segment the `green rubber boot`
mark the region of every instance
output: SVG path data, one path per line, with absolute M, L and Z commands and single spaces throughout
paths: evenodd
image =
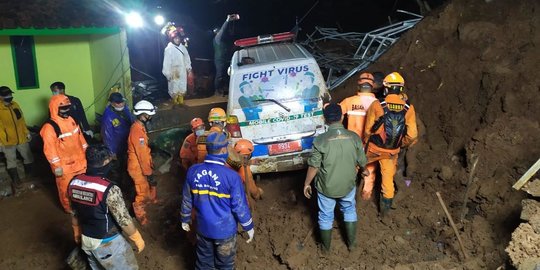
M 356 234 L 357 222 L 345 222 L 345 228 L 347 240 L 348 250 L 351 251 L 355 249 L 356 247 Z
M 380 210 L 380 219 L 382 223 L 387 224 L 390 222 L 389 212 L 391 208 L 393 200 L 394 199 L 385 198 L 382 196 L 381 196 L 379 204 Z
M 328 253 L 330 251 L 331 241 L 332 230 L 320 230 L 322 244 L 324 253 Z

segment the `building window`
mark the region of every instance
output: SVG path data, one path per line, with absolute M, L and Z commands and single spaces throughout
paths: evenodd
M 34 40 L 32 36 L 11 36 L 10 38 L 16 79 L 17 89 L 32 89 L 39 88 L 38 74 L 36 61 L 35 52 Z

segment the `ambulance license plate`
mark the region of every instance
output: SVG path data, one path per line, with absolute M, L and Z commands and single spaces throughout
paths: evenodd
M 269 154 L 270 155 L 277 155 L 285 153 L 297 152 L 302 150 L 301 142 L 302 141 L 298 140 L 297 141 L 293 141 L 287 142 L 282 143 L 272 144 L 268 146 Z

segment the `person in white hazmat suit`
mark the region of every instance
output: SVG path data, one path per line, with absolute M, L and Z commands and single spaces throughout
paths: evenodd
M 162 72 L 168 81 L 168 92 L 175 104 L 179 105 L 183 104 L 188 85 L 193 86 L 194 77 L 193 76 L 190 57 L 186 47 L 182 45 L 180 36 L 176 28 L 172 27 L 167 34 L 170 40 L 170 41 L 164 51 L 164 56 Z

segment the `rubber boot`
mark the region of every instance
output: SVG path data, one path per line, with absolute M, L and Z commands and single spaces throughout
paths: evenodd
M 136 218 L 142 226 L 149 224 L 146 216 L 145 208 L 144 204 L 135 202 L 132 205 Z
M 31 162 L 30 164 L 23 164 L 24 168 L 24 170 L 26 178 L 30 177 L 31 175 L 32 177 L 32 171 L 33 167 Z
M 381 196 L 379 205 L 380 207 L 380 219 L 382 223 L 388 225 L 390 222 L 389 212 L 391 208 L 393 199 L 385 198 L 382 196 Z
M 155 204 L 159 203 L 159 200 L 157 198 L 157 190 L 156 186 L 150 186 L 150 192 L 149 190 L 150 195 L 149 198 L 151 202 L 151 203 Z
M 16 190 L 20 189 L 22 187 L 22 183 L 19 177 L 19 175 L 17 169 L 18 168 L 9 168 L 11 169 L 7 169 L 7 171 L 12 181 L 12 186 L 11 184 L 12 189 L 12 193 L 15 195 L 16 194 Z
M 331 244 L 331 240 L 332 230 L 320 230 L 322 245 L 323 249 L 323 253 L 328 253 L 330 250 Z
M 178 95 L 177 100 L 178 100 L 177 104 L 179 105 L 183 105 L 184 103 L 184 96 L 182 95 Z
M 355 249 L 356 247 L 356 228 L 357 222 L 345 222 L 345 228 L 347 240 L 348 250 L 351 251 Z

